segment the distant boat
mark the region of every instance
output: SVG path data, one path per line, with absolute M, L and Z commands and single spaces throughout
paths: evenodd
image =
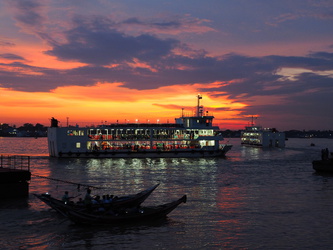
M 329 152 L 327 148 L 326 149 L 322 149 L 321 153 L 322 159 L 320 160 L 315 160 L 312 162 L 313 168 L 316 172 L 320 172 L 333 173 L 333 161 L 332 152 L 330 157 Z
M 259 147 L 267 148 L 269 147 L 284 148 L 286 139 L 285 138 L 285 134 L 286 133 L 277 131 L 275 128 L 262 128 L 262 126 L 255 126 L 253 120 L 253 116 L 252 119 L 251 126 L 247 126 L 241 133 L 241 144 L 246 146 Z
M 312 162 L 313 165 L 313 169 L 318 172 L 324 172 L 333 173 L 333 159 L 329 159 L 327 160 L 316 160 Z
M 213 126 L 213 122 L 214 116 L 209 115 L 207 111 L 204 113 L 203 108 L 200 104 L 201 95 L 198 95 L 197 114 L 193 116 L 185 116 L 182 111 L 182 116 L 175 119 L 175 123 L 160 124 L 158 121 L 156 124 L 150 123 L 118 124 L 102 125 L 87 127 L 59 127 L 57 119 L 51 118 L 51 127 L 48 128 L 48 141 L 49 155 L 53 157 L 79 157 L 120 158 L 179 157 L 212 157 L 225 156 L 228 151 L 233 147 L 229 144 L 222 144 L 223 139 L 218 126 Z

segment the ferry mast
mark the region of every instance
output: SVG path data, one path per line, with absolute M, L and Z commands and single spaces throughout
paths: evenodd
M 200 100 L 202 99 L 202 95 L 198 94 L 197 97 L 197 110 L 196 114 L 198 118 L 199 117 L 202 116 L 203 112 L 203 106 L 200 106 Z

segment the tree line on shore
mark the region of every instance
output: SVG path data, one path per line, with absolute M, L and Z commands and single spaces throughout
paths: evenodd
M 0 137 L 47 137 L 47 129 L 48 127 L 38 123 L 34 125 L 30 123 L 25 123 L 23 126 L 17 127 L 15 125 L 11 126 L 8 124 L 2 123 L 0 126 Z M 333 130 L 307 130 L 309 131 L 301 130 L 289 130 L 285 132 L 285 138 L 333 138 Z M 220 131 L 225 138 L 239 138 L 242 130 L 231 130 L 227 129 L 227 130 Z
M 8 124 L 4 123 L 0 124 L 0 137 L 43 137 L 47 136 L 47 127 L 43 125 L 38 123 L 34 125 L 30 123 L 25 123 L 23 126 L 17 127 L 15 125 L 11 126 Z

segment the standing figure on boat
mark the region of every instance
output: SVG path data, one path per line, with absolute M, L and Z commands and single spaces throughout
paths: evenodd
M 327 147 L 326 149 L 322 149 L 321 153 L 322 159 L 323 160 L 328 160 L 329 156 L 329 151 Z
M 92 199 L 93 199 L 91 195 L 91 189 L 88 188 L 84 199 L 84 204 L 88 207 L 90 207 L 92 203 Z
M 65 192 L 62 198 L 62 200 L 66 205 L 69 201 L 69 197 L 70 199 L 68 191 L 65 191 Z

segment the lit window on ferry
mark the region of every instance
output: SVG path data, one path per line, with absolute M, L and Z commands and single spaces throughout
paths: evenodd
M 81 148 L 81 143 L 79 142 L 76 143 L 76 148 Z
M 84 136 L 84 130 L 68 130 L 67 133 L 68 136 Z

